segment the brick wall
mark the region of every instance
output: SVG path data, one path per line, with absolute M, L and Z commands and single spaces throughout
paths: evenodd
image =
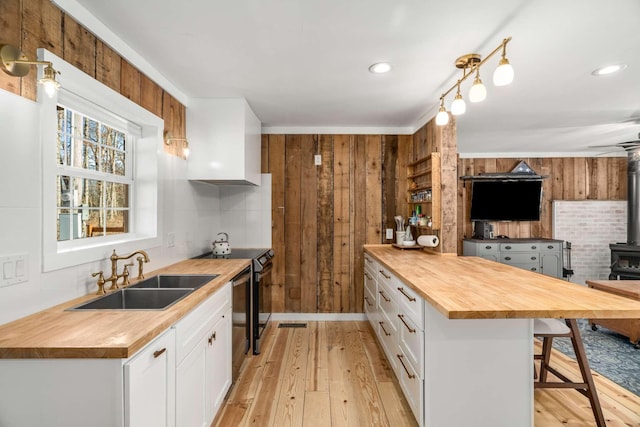
M 572 268 L 575 274 L 570 280 L 575 283 L 584 284 L 586 279 L 607 279 L 609 274 L 610 260 L 609 243 L 626 242 L 627 206 L 626 201 L 553 201 L 552 205 L 553 213 L 553 238 L 572 242 L 571 260 Z

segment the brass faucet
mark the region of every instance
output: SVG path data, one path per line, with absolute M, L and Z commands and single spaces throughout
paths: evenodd
M 141 255 L 136 258 L 138 262 L 138 275 L 136 279 L 139 280 L 144 278 L 143 271 L 143 263 L 148 263 L 149 259 L 148 255 L 145 251 L 141 250 L 136 251 L 126 256 L 118 256 L 114 249 L 112 255 L 110 256 L 111 264 L 111 276 L 105 279 L 103 276 L 102 272 L 94 273 L 93 277 L 98 276 L 98 294 L 104 294 L 104 287 L 107 282 L 111 282 L 111 286 L 107 289 L 112 290 L 119 289 L 118 280 L 123 277 L 122 287 L 129 285 L 129 272 L 128 267 L 133 266 L 133 262 L 124 266 L 122 275 L 117 273 L 117 260 L 126 260 L 131 258 L 136 254 Z

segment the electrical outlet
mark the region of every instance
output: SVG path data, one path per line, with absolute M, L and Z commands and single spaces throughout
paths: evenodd
M 322 156 L 320 154 L 316 154 L 315 156 L 314 154 L 314 161 L 316 166 L 320 166 L 322 163 Z
M 390 240 L 394 238 L 393 235 L 393 229 L 391 228 L 387 228 L 386 231 L 386 239 Z

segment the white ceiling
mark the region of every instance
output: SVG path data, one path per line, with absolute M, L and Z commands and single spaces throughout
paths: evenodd
M 507 36 L 513 36 L 506 53 L 516 72 L 513 85 L 494 88 L 490 79 L 499 57 L 492 58 L 481 69 L 489 96 L 482 104 L 467 104 L 467 113 L 458 118 L 458 145 L 461 155 L 494 155 L 498 153 L 600 153 L 608 150 L 586 148 L 591 145 L 610 144 L 637 139 L 640 128 L 640 0 L 459 0 L 455 1 L 405 0 L 76 0 L 149 63 L 187 97 L 245 97 L 268 132 L 346 131 L 353 133 L 377 130 L 386 133 L 410 133 L 436 114 L 439 96 L 462 74 L 452 65 L 457 57 L 472 52 L 486 55 Z M 610 63 L 626 63 L 628 68 L 616 75 L 593 77 L 592 70 Z M 384 60 L 392 63 L 393 71 L 382 76 L 367 72 L 370 64 Z M 472 79 L 467 80 L 461 89 L 466 98 Z

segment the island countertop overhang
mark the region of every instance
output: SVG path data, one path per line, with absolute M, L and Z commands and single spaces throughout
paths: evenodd
M 446 317 L 450 319 L 487 319 L 538 318 L 550 317 L 557 318 L 640 318 L 640 302 L 599 291 L 584 286 L 477 257 L 439 255 L 422 251 L 397 249 L 389 245 L 365 245 L 364 250 Z

